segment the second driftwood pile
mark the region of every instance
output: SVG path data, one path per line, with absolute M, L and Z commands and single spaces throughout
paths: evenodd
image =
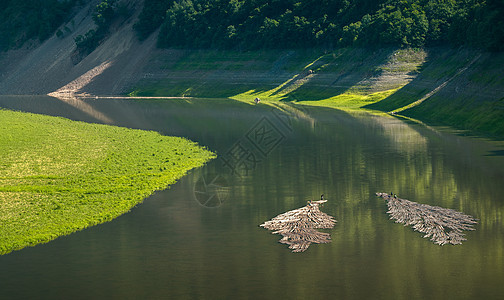
M 385 199 L 389 209 L 390 218 L 396 220 L 396 223 L 402 223 L 406 225 L 412 225 L 413 229 L 422 233 L 425 233 L 424 238 L 430 237 L 430 240 L 439 245 L 450 244 L 454 245 L 459 244 L 466 240 L 462 231 L 465 230 L 474 230 L 473 225 L 477 223 L 473 217 L 454 210 L 440 207 L 421 204 L 404 199 L 401 199 L 386 193 L 376 193 L 376 195 Z
M 270 230 L 275 230 L 272 234 L 280 234 L 284 237 L 278 242 L 289 245 L 293 252 L 303 252 L 309 247 L 311 243 L 330 243 L 330 234 L 317 231 L 316 229 L 323 228 L 333 228 L 336 222 L 333 217 L 320 211 L 319 205 L 326 202 L 328 200 L 320 200 L 318 201 L 312 201 L 305 206 L 279 215 L 268 221 L 260 225 L 260 226 Z

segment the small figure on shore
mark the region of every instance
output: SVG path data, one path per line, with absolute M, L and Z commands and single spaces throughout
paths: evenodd
M 261 100 L 259 98 L 255 98 L 254 100 L 255 104 L 258 104 Z
M 397 199 L 397 195 L 395 194 L 394 193 L 394 198 Z
M 320 199 L 320 200 L 324 200 L 324 194 L 321 194 Z

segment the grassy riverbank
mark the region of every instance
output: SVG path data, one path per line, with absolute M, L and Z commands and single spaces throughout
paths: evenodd
M 4 110 L 0 110 L 0 210 L 0 254 L 46 242 L 93 225 L 108 221 L 126 212 L 156 190 L 164 189 L 168 185 L 173 183 L 191 169 L 202 165 L 208 160 L 214 157 L 213 153 L 186 139 L 175 137 L 169 137 L 153 132 L 71 121 L 66 119 Z

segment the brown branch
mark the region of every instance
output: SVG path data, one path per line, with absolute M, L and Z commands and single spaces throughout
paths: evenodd
M 293 252 L 303 252 L 309 247 L 311 243 L 330 243 L 330 234 L 317 231 L 316 228 L 333 228 L 336 222 L 333 217 L 326 214 L 320 211 L 319 205 L 326 202 L 328 200 L 320 200 L 318 201 L 311 201 L 306 206 L 281 214 L 262 224 L 260 226 L 270 230 L 274 230 L 273 234 L 280 234 L 284 237 L 278 242 L 289 245 Z
M 397 223 L 402 223 L 406 225 L 411 225 L 414 230 L 425 233 L 424 238 L 430 237 L 430 240 L 439 245 L 452 244 L 454 245 L 459 244 L 466 240 L 462 231 L 465 230 L 475 230 L 472 226 L 478 222 L 473 217 L 454 210 L 440 207 L 421 204 L 384 193 L 376 193 L 376 195 L 385 199 L 389 208 L 388 212 L 391 219 L 395 219 Z

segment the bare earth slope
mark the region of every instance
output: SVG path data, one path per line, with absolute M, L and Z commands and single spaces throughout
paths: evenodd
M 68 23 L 63 25 L 72 28 L 72 32 L 61 39 L 54 35 L 39 46 L 32 50 L 16 50 L 0 54 L 0 94 L 47 94 L 55 91 L 72 82 L 74 87 L 80 87 L 73 92 L 84 92 L 102 94 L 119 94 L 133 82 L 138 81 L 136 70 L 143 64 L 144 60 L 155 47 L 155 35 L 142 43 L 138 42 L 132 27 L 141 8 L 143 0 L 121 0 L 130 10 L 134 11 L 133 15 L 117 24 L 113 24 L 108 38 L 94 51 L 77 64 L 73 64 L 71 59 L 72 53 L 76 48 L 74 38 L 79 35 L 83 35 L 89 30 L 95 28 L 92 18 L 92 11 L 99 1 L 94 1 L 82 7 Z M 81 78 L 81 76 L 99 66 L 103 67 L 97 73 L 95 78 Z M 99 78 L 98 83 L 91 83 Z M 82 89 L 89 85 L 88 89 Z M 83 84 L 83 80 L 88 82 Z

